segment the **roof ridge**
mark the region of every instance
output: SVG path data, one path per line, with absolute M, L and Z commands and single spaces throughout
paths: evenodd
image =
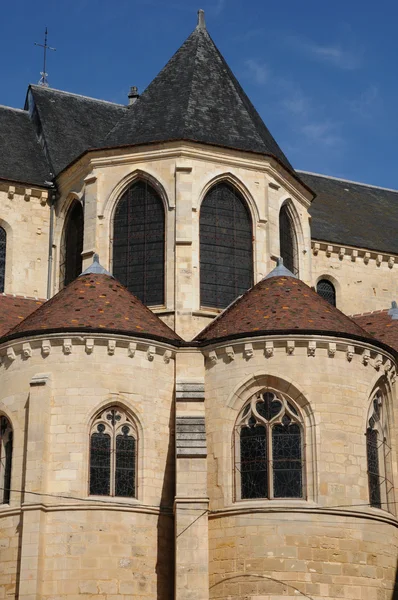
M 24 113 L 29 116 L 27 111 L 26 110 L 14 107 L 12 107 L 0 104 L 0 109 L 5 109 Z
M 338 181 L 345 183 L 350 183 L 355 185 L 359 185 L 363 187 L 367 187 L 372 189 L 376 189 L 398 193 L 398 189 L 388 188 L 351 180 L 346 179 L 333 176 L 326 175 L 313 172 L 296 169 L 296 172 L 312 176 L 320 177 L 331 180 Z
M 47 92 L 56 92 L 62 94 L 76 97 L 88 100 L 95 102 L 98 102 L 107 104 L 111 104 L 112 106 L 116 106 L 128 109 L 128 106 L 110 101 L 101 99 L 95 98 L 81 94 L 66 91 L 57 89 L 58 88 L 45 87 L 35 84 L 30 84 L 30 87 L 35 89 L 44 90 Z
M 197 27 L 195 29 L 187 39 L 188 40 L 195 35 L 197 39 L 196 43 L 196 47 L 194 65 L 191 73 L 190 80 L 190 86 L 188 96 L 186 109 L 184 123 L 183 134 L 185 135 L 186 130 L 188 125 L 187 124 L 187 120 L 189 113 L 189 108 L 192 100 L 192 96 L 194 80 L 196 70 L 196 66 L 198 59 L 198 51 L 201 38 L 200 35 L 206 35 L 210 37 L 206 29 L 201 29 Z

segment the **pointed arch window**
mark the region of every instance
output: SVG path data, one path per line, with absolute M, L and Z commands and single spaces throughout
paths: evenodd
M 147 181 L 139 180 L 132 184 L 121 197 L 117 205 L 114 218 L 113 247 L 113 275 L 145 304 L 150 305 L 165 305 L 165 213 L 162 199 L 156 191 Z
M 5 284 L 5 280 L 6 258 L 6 253 L 7 237 L 6 232 L 4 228 L 0 226 L 0 293 L 4 292 Z
M 11 483 L 12 457 L 13 449 L 13 433 L 11 424 L 7 418 L 1 415 L 0 420 L 0 504 L 10 504 Z
M 334 285 L 330 281 L 326 279 L 321 279 L 317 285 L 317 293 L 333 306 L 336 306 L 336 293 Z
M 212 187 L 203 200 L 200 212 L 200 300 L 201 306 L 216 308 L 225 308 L 238 296 L 248 290 L 253 284 L 253 242 L 252 221 L 246 202 L 236 189 L 230 184 L 223 182 Z
M 298 256 L 297 239 L 293 221 L 289 212 L 288 206 L 285 203 L 280 210 L 279 219 L 280 256 L 283 258 L 283 263 L 286 268 L 290 270 L 293 274 L 298 275 Z
M 137 432 L 133 420 L 120 407 L 114 406 L 101 411 L 97 415 L 92 425 L 90 436 L 90 482 L 89 487 L 91 495 L 126 497 L 136 497 Z
M 68 213 L 64 230 L 63 242 L 61 246 L 60 275 L 60 281 L 61 287 L 66 286 L 78 277 L 82 272 L 82 257 L 83 247 L 84 225 L 84 216 L 82 204 L 76 200 Z
M 304 476 L 303 423 L 300 414 L 293 404 L 282 394 L 271 391 L 267 391 L 253 397 L 240 413 L 235 430 L 235 466 L 236 494 L 238 499 L 250 499 L 263 498 L 267 499 L 286 498 L 304 498 Z
M 366 434 L 366 447 L 368 476 L 369 498 L 369 502 L 371 506 L 388 510 L 393 488 L 391 473 L 391 449 L 389 441 L 387 417 L 385 403 L 383 395 L 379 390 L 375 395 L 372 401 Z

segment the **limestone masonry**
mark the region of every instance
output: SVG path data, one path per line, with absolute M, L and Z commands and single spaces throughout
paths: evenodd
M 396 504 L 397 460 L 398 276 L 398 192 L 295 170 L 259 116 L 208 33 L 201 10 L 197 27 L 141 96 L 132 88 L 129 105 L 123 106 L 41 86 L 29 85 L 24 109 L 0 108 L 0 600 L 281 600 L 285 598 L 387 600 L 397 598 L 398 524 Z

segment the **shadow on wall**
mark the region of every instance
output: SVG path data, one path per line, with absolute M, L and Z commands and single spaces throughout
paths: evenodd
M 394 587 L 393 592 L 391 598 L 391 600 L 398 600 L 398 563 L 397 561 L 397 566 L 395 574 Z
M 161 510 L 159 515 L 157 529 L 157 561 L 156 565 L 157 583 L 157 589 L 156 600 L 170 600 L 174 595 L 174 562 L 175 558 L 174 539 L 174 527 L 173 504 L 175 489 L 175 458 L 174 435 L 173 436 L 175 418 L 174 411 L 174 407 L 172 406 L 170 415 L 169 426 L 169 440 L 166 459 L 160 506 Z

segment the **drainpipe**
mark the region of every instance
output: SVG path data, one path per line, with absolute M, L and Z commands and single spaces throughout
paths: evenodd
M 55 208 L 56 194 L 57 192 L 55 183 L 53 182 L 50 189 L 50 216 L 49 239 L 48 264 L 47 292 L 47 299 L 50 299 L 51 296 L 52 284 L 53 254 L 54 228 L 54 218 Z

